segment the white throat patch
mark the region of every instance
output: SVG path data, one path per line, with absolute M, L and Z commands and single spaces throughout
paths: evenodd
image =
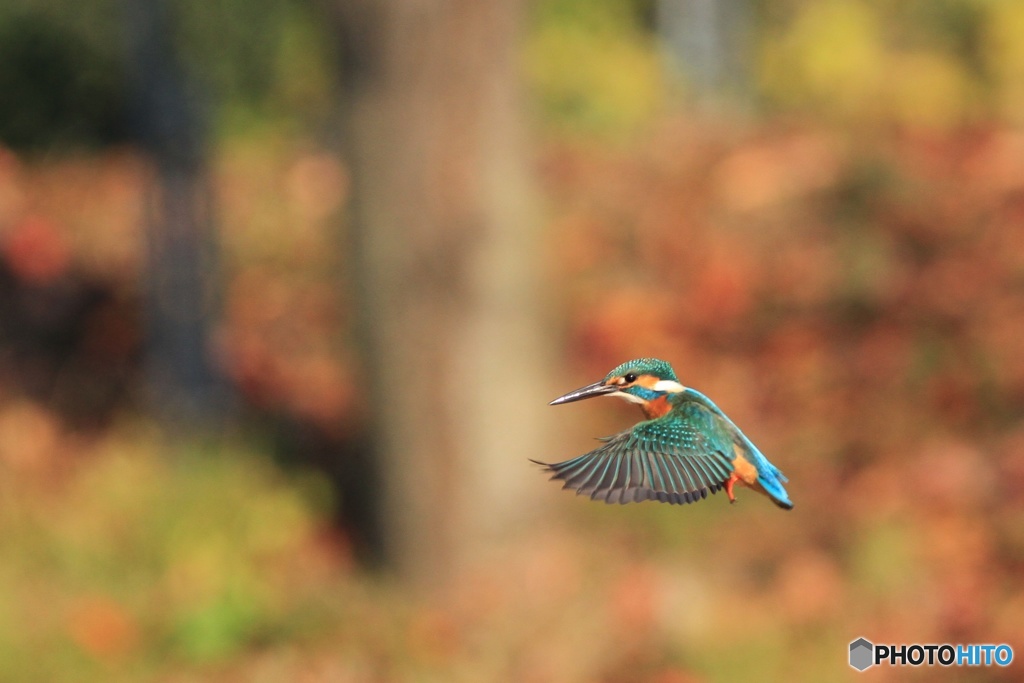
M 646 403 L 643 399 L 634 395 L 624 392 L 620 391 L 616 391 L 609 394 L 609 396 L 615 396 L 626 400 L 633 403 L 642 404 Z

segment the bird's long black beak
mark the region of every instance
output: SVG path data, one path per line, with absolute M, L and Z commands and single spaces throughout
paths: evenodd
M 558 405 L 612 393 L 618 390 L 618 387 L 611 385 L 607 385 L 599 381 L 571 392 L 551 401 L 549 405 Z

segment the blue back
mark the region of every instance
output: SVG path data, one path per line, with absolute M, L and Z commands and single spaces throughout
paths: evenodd
M 683 392 L 672 394 L 669 399 L 672 405 L 677 409 L 687 402 L 696 402 L 713 412 L 722 422 L 731 435 L 734 443 L 740 447 L 747 458 L 755 467 L 758 473 L 758 482 L 772 497 L 785 504 L 793 506 L 782 484 L 788 480 L 782 472 L 770 462 L 723 411 L 709 398 L 697 390 L 687 387 Z

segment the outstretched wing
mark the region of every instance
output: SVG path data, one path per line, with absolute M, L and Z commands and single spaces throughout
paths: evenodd
M 556 464 L 539 463 L 552 473 L 552 479 L 562 480 L 566 488 L 608 503 L 625 503 L 652 500 L 674 504 L 692 503 L 720 490 L 733 472 L 730 457 L 733 453 L 732 436 L 714 414 L 696 403 L 685 403 L 664 417 L 643 422 L 610 438 L 598 448 L 584 455 Z

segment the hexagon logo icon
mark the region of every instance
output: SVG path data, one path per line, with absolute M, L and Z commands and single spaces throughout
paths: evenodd
M 850 643 L 849 648 L 849 662 L 850 666 L 857 670 L 862 672 L 873 665 L 873 644 L 865 638 L 861 637 Z

